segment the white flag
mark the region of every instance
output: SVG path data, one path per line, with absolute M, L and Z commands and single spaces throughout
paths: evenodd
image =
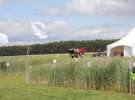
M 0 34 L 0 46 L 3 46 L 8 44 L 9 42 L 8 38 L 5 34 L 1 33 Z
M 32 28 L 33 31 L 36 36 L 41 39 L 47 39 L 47 33 L 46 35 L 47 31 L 46 26 L 47 28 L 46 24 L 39 22 L 31 22 Z

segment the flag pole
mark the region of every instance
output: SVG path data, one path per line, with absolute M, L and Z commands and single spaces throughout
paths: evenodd
M 26 74 L 25 79 L 26 77 L 26 83 L 29 84 L 29 74 L 28 76 L 29 72 L 28 73 L 29 67 L 28 69 L 29 65 L 28 67 L 29 63 L 29 45 L 27 45 L 26 48 L 27 53 L 26 56 L 26 66 L 25 64 L 26 69 L 26 73 L 24 74 Z

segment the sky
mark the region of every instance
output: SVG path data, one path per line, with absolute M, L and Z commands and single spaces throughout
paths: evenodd
M 22 43 L 20 44 L 37 43 L 43 43 L 55 41 L 80 40 L 85 40 L 106 39 L 117 39 L 121 38 L 127 34 L 135 25 L 135 18 L 134 20 L 135 14 L 135 0 L 0 0 L 0 33 L 2 33 L 7 36 L 10 44 L 17 44 Z M 48 38 L 44 39 L 41 39 L 34 34 L 32 30 L 31 23 L 32 21 L 39 22 L 40 22 L 46 25 L 46 33 Z

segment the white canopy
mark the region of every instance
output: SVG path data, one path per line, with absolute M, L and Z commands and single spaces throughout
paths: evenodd
M 124 57 L 135 56 L 135 27 L 128 33 L 130 34 L 128 34 L 124 37 L 118 41 L 116 41 L 116 42 L 109 45 L 107 45 L 107 56 L 109 57 L 110 56 L 114 56 L 116 52 L 117 53 L 122 53 L 122 54 Z

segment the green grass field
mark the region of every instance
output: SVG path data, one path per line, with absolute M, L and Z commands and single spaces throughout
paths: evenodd
M 127 81 L 129 81 L 125 78 L 127 74 L 127 72 L 123 69 L 127 66 L 125 62 L 123 65 L 123 61 L 126 61 L 126 62 L 130 61 L 134 61 L 134 58 L 127 59 L 119 58 L 109 58 L 109 59 L 105 57 L 93 58 L 92 59 L 91 54 L 88 53 L 82 60 L 80 58 L 78 61 L 74 61 L 70 58 L 68 54 L 62 54 L 40 55 L 33 55 L 29 56 L 29 65 L 31 65 L 32 69 L 29 76 L 30 78 L 30 84 L 26 84 L 26 78 L 25 74 L 26 70 L 25 66 L 26 60 L 26 56 L 10 56 L 0 57 L 0 61 L 10 62 L 10 65 L 5 73 L 1 72 L 0 77 L 0 100 L 134 100 L 135 96 L 133 95 L 129 95 L 129 93 L 122 93 L 122 91 L 124 91 L 128 89 L 123 86 L 127 86 Z M 57 61 L 55 72 L 55 83 L 53 78 L 54 72 L 54 70 L 48 70 L 48 68 L 53 67 L 53 60 L 56 59 Z M 87 62 L 92 62 L 93 69 L 89 71 L 93 74 L 88 74 L 89 70 L 87 66 Z M 121 92 L 117 92 L 116 92 L 112 84 L 116 85 L 121 86 Z M 89 82 L 94 82 L 95 89 L 86 89 L 86 87 L 92 84 L 94 84 Z M 114 73 L 113 74 L 114 69 L 118 64 L 119 66 L 119 70 Z M 40 82 L 45 82 L 46 84 L 46 80 L 49 80 L 49 86 L 45 84 L 40 84 Z M 107 90 L 102 89 L 104 84 L 110 87 L 106 89 Z M 117 80 L 113 75 L 117 74 L 118 74 Z M 88 76 L 90 75 L 94 76 L 92 79 Z M 109 70 L 108 69 L 107 63 L 109 63 Z M 107 77 L 111 77 L 113 79 L 111 79 Z M 113 81 L 118 81 L 119 85 L 118 83 Z M 36 84 L 32 84 L 36 82 L 38 83 Z M 68 86 L 63 86 L 66 84 Z M 75 86 L 73 85 L 77 85 L 77 87 Z M 116 61 L 121 61 L 119 62 Z M 99 74 L 96 73 L 98 72 Z M 79 88 L 84 88 L 82 89 Z
M 24 82 L 24 77 L 19 75 L 12 75 L 14 74 L 7 76 L 0 76 L 0 100 L 134 100 L 135 98 L 135 96 L 127 94 L 115 92 L 109 91 L 102 91 L 92 90 L 90 91 L 77 89 L 63 88 L 57 88 L 41 86 L 30 85 L 26 85 Z

